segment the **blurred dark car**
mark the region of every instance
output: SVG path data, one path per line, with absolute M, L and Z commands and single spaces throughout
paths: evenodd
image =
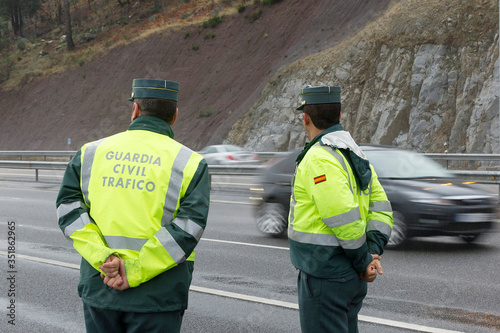
M 390 147 L 363 145 L 362 148 L 370 162 L 374 167 L 391 203 L 394 216 L 394 227 L 388 246 L 400 246 L 406 238 L 429 236 L 458 236 L 467 242 L 472 242 L 481 234 L 490 231 L 497 216 L 497 202 L 492 195 L 471 186 L 471 182 L 462 181 L 433 160 L 417 153 Z M 282 235 L 286 231 L 292 181 L 295 165 L 295 159 L 300 150 L 289 153 L 266 169 L 261 178 L 261 187 L 256 211 L 257 225 L 261 232 L 275 236 Z
M 208 164 L 213 165 L 233 165 L 252 164 L 256 164 L 259 162 L 256 154 L 245 150 L 241 147 L 234 145 L 211 145 L 204 148 L 201 151 L 197 152 L 204 157 Z

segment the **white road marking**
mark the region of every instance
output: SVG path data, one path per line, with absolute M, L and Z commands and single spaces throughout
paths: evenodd
M 214 289 L 196 286 L 191 286 L 190 290 L 202 293 L 225 297 L 235 299 L 270 305 L 286 308 L 298 310 L 298 304 L 259 297 L 236 293 Z
M 75 269 L 79 270 L 80 266 L 75 264 L 67 263 L 59 261 L 48 259 L 36 257 L 26 255 L 15 253 L 16 258 L 21 258 L 36 262 L 49 264 L 53 265 L 58 266 Z M 8 252 L 2 251 L 0 251 L 0 255 L 8 256 Z
M 286 247 L 282 247 L 267 245 L 250 243 L 239 242 L 233 241 L 219 240 L 215 239 L 201 238 L 201 240 L 224 243 L 228 244 L 239 245 L 249 246 L 267 248 L 284 250 L 288 250 L 290 249 Z
M 297 310 L 298 310 L 298 304 L 253 296 L 208 288 L 195 286 L 191 286 L 190 290 L 202 293 L 242 300 L 251 302 L 264 304 Z M 462 332 L 449 330 L 436 328 L 413 324 L 367 316 L 359 315 L 358 318 L 361 321 L 383 325 L 388 326 L 401 328 L 420 332 L 437 333 L 464 333 Z
M 236 183 L 218 182 L 213 182 L 210 184 L 214 185 L 218 185 L 241 186 L 249 186 L 247 187 L 255 186 L 255 183 Z
M 196 286 L 190 286 L 191 291 L 235 299 L 281 307 L 296 310 L 298 310 L 298 304 L 248 295 L 230 292 L 214 289 Z M 358 317 L 360 321 L 382 325 L 429 333 L 464 333 L 464 332 L 442 329 L 407 323 L 403 322 L 390 320 L 369 316 L 359 315 Z M 16 253 L 16 257 L 36 262 L 43 263 L 79 270 L 79 265 L 30 256 Z M 0 251 L 0 255 L 8 256 L 8 252 Z M 243 244 L 252 245 L 248 243 L 240 243 Z
M 243 202 L 235 201 L 217 200 L 212 200 L 211 198 L 210 202 L 216 203 L 233 204 L 250 205 L 255 205 L 255 203 L 251 202 Z

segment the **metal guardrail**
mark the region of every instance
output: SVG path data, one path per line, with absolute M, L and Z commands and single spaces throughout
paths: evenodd
M 56 170 L 64 170 L 68 164 L 68 162 L 56 162 L 34 161 L 0 161 L 0 167 L 4 168 L 23 169 L 35 169 Z
M 10 156 L 22 158 L 29 156 L 44 159 L 44 161 L 4 160 L 0 160 L 0 168 L 25 169 L 34 169 L 36 173 L 36 181 L 38 181 L 38 170 L 64 170 L 68 162 L 46 162 L 47 156 L 60 156 L 71 157 L 75 155 L 77 151 L 0 151 L 0 156 Z M 257 175 L 263 167 L 260 165 L 241 165 L 237 166 L 215 165 L 209 165 L 209 173 L 212 175 Z M 443 154 L 425 153 L 424 155 L 436 160 L 459 161 L 500 161 L 500 154 Z M 487 183 L 500 184 L 500 170 L 487 171 L 477 170 L 449 170 L 457 175 L 480 181 Z M 270 158 L 282 156 L 284 152 L 257 152 L 258 158 Z
M 455 162 L 490 161 L 488 162 L 495 161 L 500 162 L 500 154 L 451 154 L 447 153 L 443 154 L 433 153 L 423 153 L 422 155 L 426 156 L 434 160 L 439 161 L 446 161 L 446 167 L 448 170 L 448 162 Z M 497 170 L 464 170 L 450 169 L 450 171 L 459 176 L 479 182 L 486 183 L 500 184 L 500 167 L 498 167 Z
M 211 175 L 255 175 L 260 174 L 260 170 L 264 168 L 262 165 L 242 165 L 238 166 L 224 165 L 208 165 L 209 173 Z
M 55 162 L 33 161 L 0 161 L 0 168 L 23 169 L 35 169 L 35 179 L 38 183 L 39 179 L 39 170 L 65 170 L 68 163 L 66 162 Z
M 27 157 L 37 157 L 46 161 L 48 157 L 66 157 L 70 160 L 75 154 L 76 156 L 77 151 L 0 151 L 0 156 L 9 156 L 17 159 L 18 160 L 22 160 Z M 281 156 L 287 153 L 285 152 L 256 152 L 256 153 L 260 159 L 268 159 Z
M 50 156 L 72 156 L 76 154 L 76 151 L 39 151 L 35 150 L 31 151 L 22 150 L 24 151 L 0 151 L 0 156 L 45 156 L 43 155 Z
M 39 170 L 65 170 L 69 162 L 57 162 L 35 161 L 20 161 L 0 160 L 0 168 L 19 169 L 35 169 L 35 180 L 39 182 Z M 245 165 L 237 166 L 215 165 L 209 165 L 209 172 L 210 176 L 215 175 L 245 175 L 250 176 L 259 174 L 263 166 L 259 165 Z
M 421 154 L 429 157 L 435 160 L 461 161 L 500 161 L 500 154 L 454 154 L 446 153 L 442 154 L 436 153 L 423 153 Z
M 0 151 L 0 156 L 9 156 L 19 159 L 17 160 L 22 160 L 26 157 L 38 157 L 46 161 L 49 156 L 53 157 L 56 156 L 63 157 L 67 157 L 67 159 L 71 159 L 76 153 L 76 151 Z

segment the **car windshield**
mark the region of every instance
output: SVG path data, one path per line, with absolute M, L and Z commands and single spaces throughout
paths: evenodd
M 425 178 L 430 177 L 434 178 L 453 177 L 452 173 L 444 168 L 432 159 L 414 152 L 401 150 L 364 150 L 367 157 L 377 173 L 378 176 L 382 178 Z
M 213 153 L 217 152 L 216 148 L 212 146 L 207 146 L 209 147 L 206 147 L 199 151 L 198 153 L 202 154 L 206 154 Z
M 239 147 L 240 146 L 231 145 L 228 145 L 224 146 L 226 151 L 229 152 L 239 152 L 243 151 L 243 148 Z

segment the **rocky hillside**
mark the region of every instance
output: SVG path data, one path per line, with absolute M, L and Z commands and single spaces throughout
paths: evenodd
M 130 96 L 132 79 L 145 77 L 173 80 L 180 83 L 179 104 L 180 116 L 173 129 L 176 139 L 194 149 L 199 149 L 208 144 L 222 142 L 235 122 L 243 116 L 261 94 L 265 85 L 281 66 L 337 45 L 355 34 L 387 10 L 392 0 L 361 0 L 353 1 L 299 0 L 266 1 L 246 0 L 179 0 L 166 2 L 165 14 L 148 14 L 146 7 L 159 2 L 151 0 L 131 1 L 126 10 L 126 15 L 104 27 L 96 26 L 92 31 L 99 31 L 92 41 L 87 41 L 87 32 L 79 28 L 76 43 L 78 49 L 67 55 L 75 65 L 46 77 L 39 70 L 40 65 L 60 63 L 59 35 L 53 36 L 53 43 L 46 37 L 43 45 L 14 57 L 15 67 L 12 74 L 23 74 L 22 86 L 7 90 L 10 82 L 4 82 L 0 90 L 1 109 L 0 136 L 0 150 L 41 150 L 78 149 L 82 144 L 126 129 L 130 121 L 131 105 L 126 99 Z M 115 0 L 96 0 L 91 3 L 119 6 Z M 94 24 L 105 22 L 101 11 Z M 212 27 L 205 24 L 209 19 L 218 18 Z M 92 60 L 82 59 L 87 54 L 94 54 Z M 24 64 L 31 65 L 30 69 L 20 68 Z M 42 48 L 47 54 L 38 56 Z M 67 138 L 71 138 L 71 147 L 67 145 Z
M 469 153 L 499 153 L 498 1 L 494 0 L 363 0 L 349 1 L 309 0 L 284 0 L 268 6 L 264 1 L 194 0 L 170 1 L 165 15 L 142 16 L 141 7 L 153 2 L 147 0 L 128 4 L 125 16 L 135 23 L 120 24 L 112 40 L 101 27 L 90 51 L 86 51 L 87 44 L 78 44 L 76 51 L 68 56 L 76 63 L 66 70 L 47 75 L 14 68 L 14 72 L 23 75 L 22 85 L 12 89 L 4 82 L 1 88 L 0 150 L 41 150 L 78 149 L 83 143 L 124 130 L 129 124 L 131 106 L 128 100 L 132 79 L 142 77 L 167 79 L 181 82 L 179 98 L 180 117 L 174 127 L 175 138 L 194 149 L 224 141 L 239 144 L 258 151 L 288 150 L 303 145 L 305 140 L 299 115 L 295 110 L 300 88 L 306 85 L 341 85 L 343 90 L 343 124 L 359 142 L 389 144 L 425 152 L 441 152 L 446 141 L 450 152 Z M 17 59 L 17 64 L 30 63 L 36 69 L 38 62 L 58 64 L 57 41 L 43 49 L 49 51 L 42 57 L 29 58 L 24 52 Z M 204 27 L 205 20 L 216 17 L 221 19 L 215 27 Z M 78 57 L 91 51 L 93 60 L 85 61 Z
M 300 88 L 306 85 L 340 85 L 343 90 L 342 123 L 358 142 L 392 145 L 424 152 L 444 152 L 444 143 L 448 143 L 448 151 L 456 153 L 500 153 L 499 121 L 498 0 L 446 0 L 442 1 L 404 0 L 393 4 L 383 16 L 371 23 L 357 35 L 342 44 L 282 67 L 266 86 L 260 97 L 246 115 L 235 124 L 228 137 L 228 141 L 261 151 L 286 150 L 302 146 L 306 139 L 301 126 L 301 116 L 294 109 L 298 102 Z

